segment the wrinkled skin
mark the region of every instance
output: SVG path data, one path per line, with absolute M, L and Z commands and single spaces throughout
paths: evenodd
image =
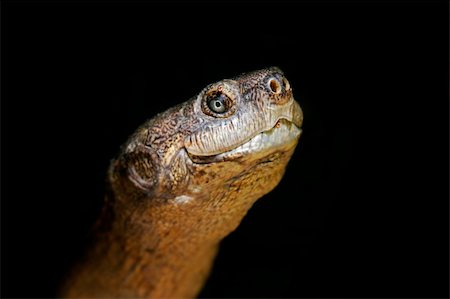
M 249 209 L 256 200 L 273 189 L 280 181 L 300 136 L 303 117 L 300 107 L 294 99 L 289 83 L 279 68 L 269 68 L 211 84 L 190 100 L 156 116 L 141 126 L 126 142 L 117 158 L 112 162 L 108 175 L 108 192 L 104 209 L 94 231 L 93 244 L 83 260 L 75 267 L 62 289 L 62 297 L 77 297 L 191 298 L 196 296 L 207 278 L 220 241 L 237 227 Z

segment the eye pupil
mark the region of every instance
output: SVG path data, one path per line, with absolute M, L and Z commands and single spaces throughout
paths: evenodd
M 222 106 L 222 105 L 219 101 L 215 101 L 215 106 L 218 108 Z

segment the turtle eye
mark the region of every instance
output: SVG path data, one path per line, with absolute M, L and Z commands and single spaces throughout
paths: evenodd
M 214 96 L 207 99 L 207 104 L 208 106 L 213 112 L 221 114 L 226 112 L 228 108 L 227 107 L 225 102 L 227 97 L 225 95 L 221 94 Z
M 226 118 L 232 115 L 236 112 L 237 107 L 236 103 L 237 97 L 237 92 L 225 84 L 218 84 L 214 85 L 208 86 L 202 95 L 202 97 L 200 100 L 200 106 L 203 113 L 209 116 L 216 118 Z
M 235 109 L 234 104 L 231 98 L 224 93 L 220 91 L 214 91 L 208 94 L 207 94 L 202 104 L 202 109 L 205 114 L 215 117 L 227 117 L 233 113 Z

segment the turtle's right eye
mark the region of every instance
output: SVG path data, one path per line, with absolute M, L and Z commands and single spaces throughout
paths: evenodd
M 205 99 L 202 106 L 202 109 L 205 114 L 216 117 L 226 117 L 233 113 L 233 107 L 234 103 L 227 95 L 222 92 L 218 91 L 214 91 L 206 95 Z
M 226 103 L 232 101 L 228 101 L 228 97 L 223 94 L 219 94 L 219 95 L 214 96 L 207 99 L 207 104 L 208 106 L 213 112 L 218 113 L 225 113 L 229 108 L 230 103 Z

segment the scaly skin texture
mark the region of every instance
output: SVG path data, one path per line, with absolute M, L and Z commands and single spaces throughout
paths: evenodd
M 209 273 L 220 241 L 237 227 L 247 212 L 256 200 L 273 189 L 282 178 L 287 164 L 297 144 L 303 117 L 300 107 L 293 97 L 289 83 L 278 68 L 274 67 L 245 74 L 209 85 L 195 97 L 156 116 L 141 126 L 123 146 L 119 155 L 111 164 L 108 174 L 108 189 L 105 206 L 94 230 L 93 243 L 83 260 L 75 267 L 62 288 L 62 297 L 105 298 L 191 298 L 197 296 Z

